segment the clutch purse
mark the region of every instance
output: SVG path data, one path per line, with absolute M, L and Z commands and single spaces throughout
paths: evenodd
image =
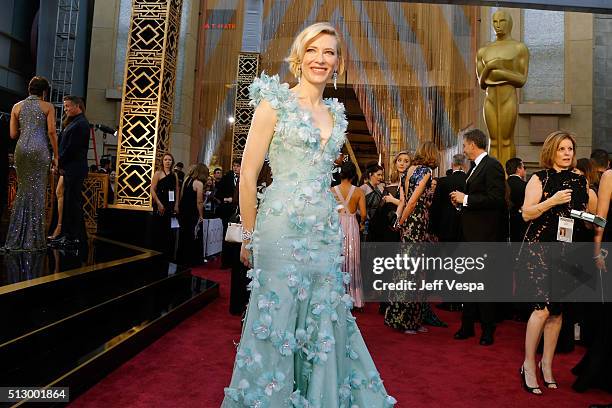
M 240 223 L 235 223 L 229 222 L 228 225 L 225 237 L 225 241 L 227 242 L 234 243 L 242 243 L 242 224 Z

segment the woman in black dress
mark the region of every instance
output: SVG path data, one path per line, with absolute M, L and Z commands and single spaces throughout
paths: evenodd
M 162 158 L 162 163 L 158 170 L 154 173 L 151 186 L 151 190 L 154 212 L 156 216 L 156 233 L 157 249 L 169 256 L 173 253 L 173 243 L 171 227 L 171 218 L 173 213 L 178 213 L 179 209 L 179 186 L 178 177 L 174 171 L 174 157 L 169 153 L 165 153 Z
M 384 230 L 380 232 L 378 237 L 380 242 L 401 242 L 399 228 L 393 228 L 402 211 L 405 203 L 405 198 L 404 187 L 406 183 L 406 170 L 410 167 L 411 161 L 410 154 L 406 151 L 400 151 L 395 156 L 389 182 L 385 187 L 383 193 L 384 204 L 381 210 L 381 218 L 385 219 Z
M 562 322 L 562 304 L 551 302 L 550 284 L 554 274 L 564 273 L 558 267 L 560 259 L 564 257 L 566 247 L 556 247 L 554 252 L 536 244 L 540 242 L 557 242 L 557 235 L 562 236 L 569 230 L 558 232 L 560 217 L 571 219 L 570 214 L 571 209 L 585 211 L 588 203 L 587 181 L 585 177 L 570 171 L 576 164 L 576 142 L 573 134 L 563 131 L 557 131 L 550 134 L 545 140 L 540 157 L 540 165 L 545 169 L 534 173 L 526 188 L 525 198 L 522 210 L 523 218 L 530 223 L 526 229 L 524 250 L 528 260 L 525 265 L 529 288 L 533 291 L 532 295 L 538 300 L 527 324 L 525 343 L 525 358 L 520 371 L 524 390 L 540 396 L 542 392 L 538 385 L 536 373 L 536 350 L 542 336 L 544 336 L 544 347 L 542 359 L 538 365 L 547 388 L 558 388 L 551 371 L 553 359 Z M 573 234 L 578 236 L 585 227 L 583 223 L 575 221 Z
M 204 184 L 209 175 L 209 170 L 206 165 L 199 163 L 190 167 L 181 189 L 181 200 L 179 206 L 179 245 L 177 257 L 177 262 L 183 264 L 191 266 L 201 264 L 203 257 L 203 253 L 202 230 L 196 231 L 196 226 L 203 222 L 205 213 L 204 210 Z
M 376 163 L 367 166 L 364 176 L 367 182 L 360 187 L 365 194 L 365 199 L 367 214 L 367 228 L 364 240 L 370 242 L 379 242 L 384 241 L 384 235 L 386 231 L 388 223 L 383 214 L 382 208 L 385 203 L 384 198 L 382 181 L 384 177 L 384 168 Z

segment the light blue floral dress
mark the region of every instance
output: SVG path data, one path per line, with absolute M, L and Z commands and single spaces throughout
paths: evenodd
M 263 193 L 257 217 L 253 241 L 254 268 L 249 271 L 251 294 L 230 387 L 226 388 L 223 407 L 375 408 L 392 407 L 396 402 L 386 391 L 353 317 L 350 312 L 352 300 L 345 290 L 349 277 L 341 272 L 343 239 L 337 211 L 337 203 L 329 189 L 334 160 L 344 142 L 347 125 L 343 105 L 336 100 L 326 99 L 325 103 L 334 119 L 333 131 L 327 144 L 321 145 L 319 130 L 313 126 L 310 114 L 299 106 L 297 99 L 286 84 L 280 84 L 278 76 L 263 75 L 250 86 L 251 105 L 256 106 L 264 99 L 276 110 L 278 120 L 269 150 L 269 159 L 273 174 L 273 183 Z

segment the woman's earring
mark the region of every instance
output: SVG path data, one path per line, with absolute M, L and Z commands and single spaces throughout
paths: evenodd
M 338 75 L 337 71 L 334 71 L 332 76 L 333 80 L 334 89 L 337 90 L 337 79 Z
M 297 75 L 298 84 L 302 83 L 301 82 L 301 68 L 298 68 L 298 77 Z

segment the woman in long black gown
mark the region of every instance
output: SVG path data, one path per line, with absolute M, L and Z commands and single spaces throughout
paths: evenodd
M 155 172 L 152 180 L 151 193 L 153 201 L 154 213 L 156 216 L 156 248 L 168 255 L 172 254 L 174 249 L 171 226 L 171 219 L 172 215 L 178 213 L 180 200 L 178 175 L 174 171 L 174 157 L 169 153 L 164 153 L 162 160 L 162 164 L 159 169 Z
M 203 258 L 202 230 L 196 232 L 196 226 L 204 221 L 204 184 L 209 175 L 209 168 L 205 165 L 200 163 L 190 167 L 181 189 L 181 200 L 179 206 L 179 246 L 177 258 L 177 262 L 191 266 L 200 264 Z

